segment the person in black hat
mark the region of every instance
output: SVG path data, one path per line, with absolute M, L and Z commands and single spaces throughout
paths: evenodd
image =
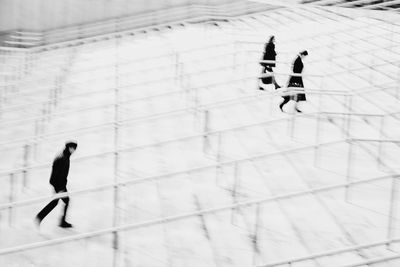
M 275 88 L 276 89 L 277 89 L 281 88 L 277 82 L 276 83 L 275 77 L 273 71 L 273 69 L 276 65 L 275 60 L 276 62 L 276 56 L 277 54 L 275 50 L 275 37 L 271 36 L 269 39 L 268 43 L 266 43 L 263 56 L 263 60 L 269 62 L 264 62 L 260 63 L 263 68 L 262 73 L 263 74 L 269 73 L 267 77 L 265 77 L 261 78 L 261 83 L 262 81 L 263 85 L 270 84 L 274 84 Z M 259 90 L 264 90 L 264 88 L 260 86 L 259 85 Z
M 288 82 L 288 88 L 290 91 L 290 88 L 294 89 L 297 91 L 303 91 L 303 92 L 299 93 L 296 93 L 289 95 L 282 96 L 284 99 L 280 105 L 279 106 L 281 110 L 282 112 L 283 110 L 283 106 L 289 102 L 290 100 L 294 100 L 296 102 L 295 109 L 298 113 L 302 111 L 297 108 L 297 103 L 301 101 L 306 101 L 306 96 L 304 92 L 303 94 L 304 90 L 304 85 L 303 80 L 301 75 L 304 67 L 302 59 L 309 54 L 308 53 L 305 49 L 304 51 L 300 52 L 299 54 L 296 58 L 293 64 L 293 74 L 295 75 L 291 75 Z
M 73 141 L 65 143 L 65 148 L 60 154 L 56 156 L 53 162 L 51 175 L 50 178 L 50 183 L 54 188 L 55 192 L 57 193 L 68 192 L 66 187 L 67 183 L 67 178 L 69 170 L 70 164 L 70 156 L 74 153 L 77 148 L 77 143 Z M 65 205 L 64 208 L 64 212 L 59 225 L 60 227 L 67 228 L 72 227 L 72 225 L 66 221 L 67 210 L 69 205 L 69 197 L 67 196 L 61 198 L 57 198 L 53 200 L 40 211 L 36 216 L 36 221 L 39 225 L 46 216 L 57 206 L 59 199 L 63 201 Z

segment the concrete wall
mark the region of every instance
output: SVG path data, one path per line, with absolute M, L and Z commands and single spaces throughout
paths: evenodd
M 200 4 L 215 5 L 225 3 L 231 3 L 239 0 L 0 0 L 0 32 L 3 31 L 20 29 L 31 30 L 46 30 L 84 23 L 98 21 L 104 19 L 130 15 L 172 7 L 183 6 L 190 4 Z

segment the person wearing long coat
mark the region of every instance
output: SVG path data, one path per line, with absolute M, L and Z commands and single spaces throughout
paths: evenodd
M 77 142 L 66 142 L 64 150 L 60 154 L 56 156 L 53 162 L 51 175 L 50 176 L 50 184 L 54 187 L 54 191 L 57 193 L 67 192 L 67 179 L 69 171 L 70 163 L 70 156 L 73 154 L 77 147 Z M 66 221 L 66 216 L 69 204 L 69 197 L 67 196 L 61 198 L 57 198 L 53 200 L 40 211 L 36 216 L 36 221 L 39 226 L 42 221 L 57 205 L 60 199 L 64 202 L 64 212 L 59 225 L 60 227 L 67 228 L 72 227 L 72 225 Z
M 271 62 L 265 62 L 259 63 L 263 66 L 262 74 L 268 73 L 270 75 L 267 77 L 261 78 L 262 83 L 265 84 L 274 84 L 275 88 L 276 89 L 280 88 L 276 81 L 273 73 L 273 69 L 276 65 L 275 60 L 276 62 L 276 56 L 277 54 L 275 50 L 275 43 L 274 45 L 275 37 L 271 36 L 268 42 L 269 43 L 266 43 L 263 56 L 263 60 L 268 61 L 273 61 Z M 265 89 L 260 86 L 259 88 L 260 90 L 264 90 Z
M 301 101 L 306 101 L 306 96 L 304 92 L 304 85 L 302 76 L 301 76 L 304 66 L 302 59 L 309 54 L 308 53 L 305 49 L 304 51 L 300 52 L 293 63 L 293 73 L 294 74 L 289 77 L 288 86 L 287 85 L 289 93 L 291 88 L 296 90 L 297 91 L 303 91 L 303 92 L 282 96 L 284 98 L 283 102 L 279 105 L 280 108 L 283 112 L 283 106 L 289 102 L 290 100 L 294 100 L 296 103 L 295 109 L 298 113 L 302 111 L 297 108 L 297 103 Z

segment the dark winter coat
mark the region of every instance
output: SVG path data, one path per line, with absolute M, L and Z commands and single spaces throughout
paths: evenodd
M 275 44 L 272 42 L 268 42 L 265 47 L 264 53 L 263 56 L 263 60 L 266 60 L 275 61 L 276 59 Z M 261 63 L 261 64 L 264 68 L 262 72 L 263 73 L 273 72 L 272 68 L 276 66 L 275 62 L 273 63 Z M 272 76 L 268 76 L 261 79 L 264 85 L 265 84 L 271 84 L 273 80 L 272 81 Z
M 303 80 L 301 76 L 290 76 L 288 83 L 288 87 L 295 87 L 304 88 L 304 85 Z M 299 57 L 298 55 L 293 64 L 293 73 L 298 74 L 302 74 L 302 73 L 304 66 L 302 60 L 300 56 Z M 291 99 L 298 101 L 305 101 L 306 99 L 306 95 L 303 93 L 299 93 L 299 94 L 291 96 Z
M 268 42 L 265 47 L 263 58 L 263 60 L 267 60 L 274 61 L 276 60 L 276 54 L 277 56 L 275 49 L 275 44 L 272 42 Z M 262 63 L 262 66 L 271 68 L 276 66 L 275 62 L 273 63 Z
M 56 191 L 62 189 L 66 189 L 67 181 L 67 177 L 69 172 L 70 162 L 70 155 L 71 155 L 67 148 L 60 153 L 60 154 L 56 156 L 53 162 L 51 175 L 50 180 L 50 184 L 53 185 L 56 190 Z

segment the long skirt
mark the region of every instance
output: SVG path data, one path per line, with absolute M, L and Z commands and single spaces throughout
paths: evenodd
M 297 91 L 304 91 L 304 86 L 303 82 L 302 77 L 296 76 L 291 76 L 288 83 L 288 88 L 292 88 Z M 294 94 L 290 96 L 290 99 L 295 101 L 297 102 L 302 101 L 306 101 L 306 97 L 305 93 L 297 93 L 299 94 Z

